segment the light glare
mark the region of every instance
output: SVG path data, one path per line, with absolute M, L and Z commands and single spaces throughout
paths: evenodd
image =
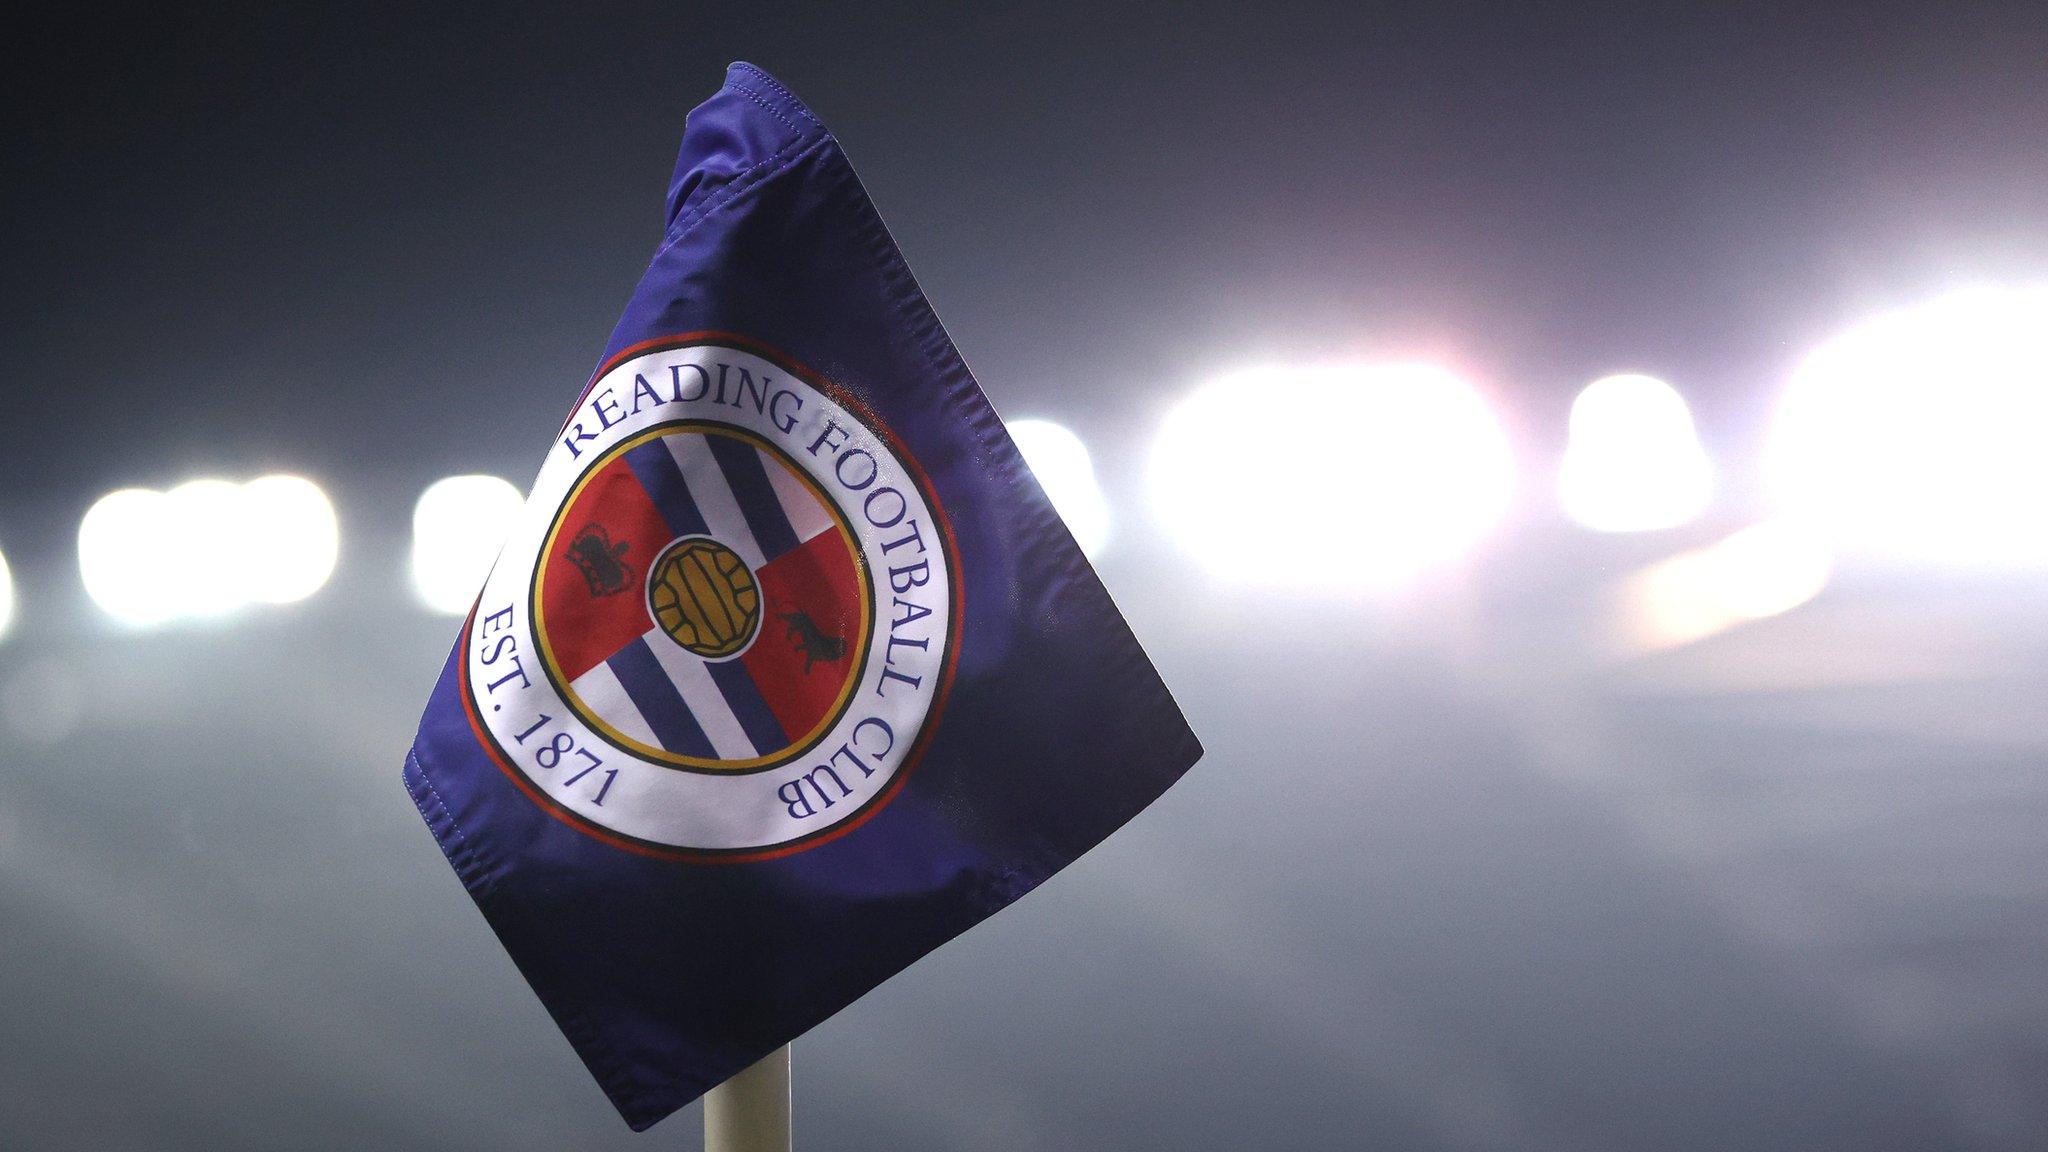
M 1573 402 L 1569 422 L 1569 437 L 1559 476 L 1559 497 L 1568 516 L 1584 526 L 1600 532 L 1641 532 L 1675 527 L 1695 519 L 1705 508 L 1711 492 L 1711 471 L 1685 400 L 1668 383 L 1650 376 L 1626 374 L 1606 377 L 1589 384 Z
M 1681 554 L 1636 573 L 1622 584 L 1623 627 L 1628 648 L 1656 650 L 1695 642 L 1736 626 L 1789 612 L 1819 595 L 1832 575 L 1833 563 L 1829 551 L 1809 528 L 1790 521 L 1773 521 L 1751 526 L 1709 547 Z
M 510 482 L 487 474 L 447 477 L 426 488 L 416 504 L 413 521 L 412 576 L 420 600 L 435 611 L 458 616 L 469 609 L 525 500 Z
M 1024 419 L 1008 423 L 1008 429 L 1018 449 L 1085 554 L 1092 559 L 1098 556 L 1107 542 L 1110 529 L 1110 508 L 1096 477 L 1092 459 L 1084 442 L 1070 429 L 1048 420 Z
M 241 484 L 210 478 L 190 481 L 163 492 L 145 489 L 121 489 L 96 501 L 81 523 L 78 543 L 81 575 L 89 596 L 108 615 L 130 626 L 151 626 L 179 619 L 223 616 L 252 603 L 287 603 L 307 598 L 326 584 L 338 556 L 338 527 L 330 501 L 316 485 L 300 477 L 276 475 Z
M 196 617 L 219 616 L 246 602 L 244 586 L 228 559 L 260 547 L 260 537 L 243 537 L 239 486 L 223 480 L 202 478 L 179 485 L 167 492 L 162 507 L 169 549 L 153 556 L 135 556 L 131 562 L 145 570 L 138 578 L 155 579 L 173 614 Z
M 4 639 L 10 629 L 15 611 L 15 599 L 12 575 L 4 554 L 0 552 L 0 639 Z
M 2021 290 L 1973 289 L 1871 320 L 1819 349 L 1797 370 L 1778 409 L 1764 460 L 1771 493 L 1782 508 L 1822 527 L 1844 550 L 1938 564 L 2001 566 L 2048 563 L 2048 426 L 2048 287 Z
M 1219 578 L 1245 584 L 1382 586 L 1402 582 L 1459 556 L 1493 527 L 1507 509 L 1513 481 L 1512 458 L 1504 432 L 1477 390 L 1445 369 L 1421 363 L 1260 368 L 1236 373 L 1204 386 L 1174 409 L 1161 430 L 1151 459 L 1150 488 L 1157 515 L 1181 544 Z
M 255 602 L 278 604 L 296 602 L 311 596 L 326 584 L 338 561 L 339 527 L 331 501 L 317 485 L 299 476 L 273 475 L 254 480 L 242 489 L 243 513 L 252 533 L 260 532 L 263 546 L 247 556 L 243 570 L 245 595 Z
M 172 585 L 156 578 L 158 558 L 176 557 L 181 550 L 170 536 L 165 493 L 144 489 L 122 489 L 104 496 L 89 509 L 80 526 L 78 545 L 81 577 L 88 594 L 102 610 L 118 621 L 135 627 L 163 623 L 175 615 L 180 607 L 170 590 Z

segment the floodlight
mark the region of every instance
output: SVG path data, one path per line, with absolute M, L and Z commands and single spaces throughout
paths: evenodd
M 241 488 L 242 518 L 247 533 L 261 544 L 260 548 L 243 551 L 240 569 L 245 597 L 256 602 L 282 604 L 306 599 L 326 584 L 338 559 L 339 531 L 335 512 L 326 494 L 314 483 L 296 475 L 267 475 Z
M 240 557 L 261 549 L 260 537 L 253 537 L 242 514 L 241 487 L 225 480 L 208 478 L 185 482 L 167 491 L 159 508 L 162 519 L 157 528 L 158 550 L 146 566 L 149 571 L 138 578 L 154 583 L 171 616 L 218 617 L 246 603 L 241 575 L 236 569 Z
M 1458 557 L 1495 525 L 1509 506 L 1514 468 L 1506 436 L 1486 402 L 1470 384 L 1443 368 L 1421 363 L 1262 367 L 1227 375 L 1202 387 L 1171 412 L 1155 443 L 1149 477 L 1154 510 L 1172 535 L 1220 579 L 1243 584 L 1383 586 L 1407 580 Z
M 413 520 L 412 574 L 415 588 L 422 601 L 434 611 L 459 615 L 469 609 L 525 500 L 510 482 L 490 475 L 463 475 L 443 479 L 426 488 L 416 503 Z
M 145 626 L 167 621 L 179 613 L 179 592 L 186 580 L 181 574 L 166 579 L 166 568 L 179 566 L 173 557 L 180 546 L 171 536 L 166 494 L 157 491 L 135 488 L 119 490 L 100 498 L 81 521 L 78 546 L 81 577 L 88 594 L 104 612 L 126 625 Z
M 308 598 L 328 581 L 338 555 L 338 527 L 331 502 L 311 480 L 274 474 L 243 485 L 211 478 L 188 481 L 165 492 L 126 488 L 99 499 L 81 522 L 79 537 L 80 572 L 90 598 L 115 620 L 131 626 L 152 626 L 178 619 L 220 617 L 255 602 L 286 603 Z
M 1045 492 L 1083 550 L 1091 559 L 1099 555 L 1108 539 L 1111 521 L 1109 506 L 1097 480 L 1089 450 L 1076 434 L 1060 424 L 1040 419 L 1022 419 L 1008 423 L 1008 431 Z
M 1569 420 L 1569 439 L 1559 476 L 1559 495 L 1566 513 L 1585 527 L 1604 532 L 1637 532 L 1671 528 L 1688 522 L 1703 512 L 1711 492 L 1711 471 L 1685 400 L 1668 383 L 1647 375 L 1612 375 L 1589 384 L 1573 402 Z
M 1765 454 L 1766 477 L 1777 505 L 1827 533 L 1846 551 L 1938 564 L 2003 566 L 2048 563 L 2048 401 L 2048 287 L 2029 289 L 1973 289 L 1872 319 L 1817 350 L 1798 368 L 1776 413 Z
M 15 612 L 15 596 L 12 575 L 4 554 L 0 552 L 0 639 L 4 639 L 11 625 Z

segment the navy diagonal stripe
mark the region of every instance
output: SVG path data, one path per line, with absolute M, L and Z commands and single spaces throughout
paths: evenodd
M 707 662 L 706 667 L 758 754 L 766 755 L 786 747 L 790 742 L 743 663 L 736 659 L 720 662 Z
M 767 475 L 759 453 L 747 443 L 727 436 L 711 435 L 705 439 L 726 480 L 765 560 L 771 561 L 795 548 L 799 543 Z
M 628 464 L 640 484 L 676 536 L 709 535 L 708 527 L 673 456 L 663 441 L 657 438 L 628 450 L 625 455 Z
M 675 686 L 663 669 L 643 636 L 623 648 L 608 659 L 607 663 L 663 748 L 679 754 L 714 760 L 716 755 L 708 739 Z

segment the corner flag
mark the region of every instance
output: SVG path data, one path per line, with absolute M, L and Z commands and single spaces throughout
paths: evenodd
M 660 244 L 592 376 L 549 446 L 530 494 L 431 695 L 403 778 L 457 874 L 528 981 L 628 1123 L 641 1130 L 782 1045 L 1064 867 L 1153 801 L 1201 755 L 1196 739 L 947 337 L 834 138 L 785 88 L 757 68 L 735 63 L 722 90 L 689 114 Z

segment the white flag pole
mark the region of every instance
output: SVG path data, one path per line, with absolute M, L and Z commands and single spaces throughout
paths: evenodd
M 790 1048 L 786 1045 L 707 1093 L 704 1098 L 705 1152 L 791 1152 Z

